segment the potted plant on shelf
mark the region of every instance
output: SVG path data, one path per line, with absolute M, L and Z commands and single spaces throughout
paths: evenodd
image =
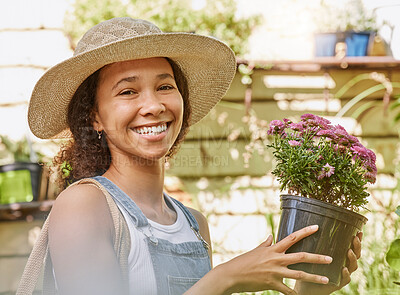
M 366 9 L 361 0 L 347 0 L 345 3 L 336 1 L 325 1 L 321 1 L 321 6 L 318 11 L 314 15 L 317 32 L 314 36 L 315 44 L 315 56 L 319 57 L 324 56 L 336 56 L 340 57 L 349 56 L 365 56 L 369 54 L 373 45 L 375 36 L 380 26 L 378 22 L 374 11 L 370 11 Z
M 38 163 L 36 153 L 34 153 L 28 138 L 16 141 L 12 140 L 6 136 L 0 135 L 0 148 L 1 154 L 0 158 L 5 160 L 1 161 L 0 170 L 0 204 L 8 204 L 13 203 L 37 201 L 39 197 L 42 174 L 42 165 Z
M 341 270 L 345 263 L 347 252 L 357 231 L 361 230 L 367 219 L 356 212 L 367 204 L 367 185 L 375 182 L 377 170 L 375 165 L 376 157 L 374 152 L 364 147 L 356 137 L 349 135 L 341 125 L 332 125 L 327 119 L 311 114 L 303 114 L 299 122 L 295 123 L 287 119 L 271 121 L 268 133 L 274 138 L 268 146 L 273 149 L 273 155 L 276 160 L 276 165 L 272 172 L 281 185 L 280 190 L 285 190 L 289 193 L 281 195 L 281 203 L 282 213 L 278 233 L 278 241 L 297 230 L 309 225 L 318 224 L 319 228 L 318 232 L 300 241 L 291 247 L 287 252 L 309 252 L 332 256 L 334 261 L 330 265 L 310 264 L 300 264 L 292 265 L 292 269 L 300 269 L 308 272 L 327 276 L 332 284 L 339 284 L 341 276 Z

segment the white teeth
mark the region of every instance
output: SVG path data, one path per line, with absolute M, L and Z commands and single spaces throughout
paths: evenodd
M 133 128 L 134 131 L 139 134 L 154 135 L 156 135 L 163 132 L 167 129 L 167 124 L 165 123 L 158 126 L 147 127 Z

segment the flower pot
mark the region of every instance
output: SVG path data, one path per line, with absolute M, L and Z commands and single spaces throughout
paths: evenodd
M 321 57 L 336 56 L 337 52 L 337 47 L 339 43 L 345 44 L 345 56 L 367 56 L 370 51 L 374 39 L 375 33 L 370 31 L 359 32 L 351 31 L 345 31 L 343 32 L 319 33 L 314 35 L 315 49 L 315 57 Z
M 332 33 L 326 32 L 328 33 L 318 33 L 314 35 L 315 49 L 315 56 L 318 57 L 331 57 L 336 55 L 336 44 L 339 42 L 344 42 L 345 38 L 345 36 L 344 32 L 330 32 Z
M 372 43 L 374 39 L 374 33 L 369 31 L 362 32 L 346 31 L 345 44 L 346 42 L 346 56 L 367 56 L 369 52 L 372 45 Z
M 16 162 L 16 163 L 0 166 L 0 204 L 7 204 L 21 202 L 29 202 L 38 200 L 40 191 L 40 187 L 42 171 L 42 167 L 38 163 L 26 162 Z
M 353 239 L 357 232 L 361 230 L 367 219 L 363 216 L 354 212 L 314 199 L 307 198 L 289 195 L 281 195 L 281 205 L 282 213 L 278 233 L 278 242 L 292 233 L 307 226 L 316 224 L 319 225 L 319 230 L 310 236 L 303 239 L 295 244 L 286 251 L 286 253 L 307 252 L 331 256 L 334 259 L 330 265 L 301 263 L 290 265 L 289 268 L 297 270 L 301 270 L 309 273 L 327 276 L 331 284 L 339 285 L 341 277 L 341 272 L 346 263 L 347 253 L 351 246 Z

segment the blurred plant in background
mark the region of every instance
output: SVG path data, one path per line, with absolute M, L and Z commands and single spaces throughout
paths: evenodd
M 325 32 L 345 31 L 350 30 L 361 32 L 362 31 L 376 31 L 384 24 L 379 24 L 374 11 L 367 10 L 361 0 L 348 0 L 344 1 L 330 0 L 322 0 L 319 12 L 314 14 L 316 24 L 318 31 Z
M 102 21 L 110 18 L 128 16 L 134 18 L 139 18 L 148 20 L 155 23 L 162 30 L 166 32 L 193 32 L 204 35 L 212 36 L 226 42 L 233 50 L 238 55 L 243 55 L 247 49 L 247 41 L 252 31 L 261 21 L 260 16 L 253 16 L 246 18 L 237 18 L 236 13 L 237 8 L 235 1 L 225 0 L 202 0 L 204 1 L 184 0 L 144 1 L 134 0 L 76 0 L 73 11 L 68 14 L 65 21 L 65 25 L 67 32 L 71 37 L 75 44 L 88 29 Z
M 31 155 L 31 151 L 30 147 L 26 138 L 24 138 L 18 141 L 13 140 L 6 136 L 0 134 L 0 165 L 8 164 L 15 162 L 29 162 Z
M 386 260 L 389 265 L 395 270 L 399 271 L 400 273 L 400 239 L 398 238 L 397 238 L 390 244 L 390 248 L 386 254 Z M 395 212 L 399 217 L 400 215 L 400 206 L 398 206 Z M 395 284 L 400 285 L 400 282 L 396 281 L 398 282 L 394 282 Z
M 44 165 L 49 165 L 53 157 L 58 150 L 60 145 L 60 141 L 51 141 L 49 140 L 37 142 L 30 142 L 27 136 L 17 140 L 4 135 L 0 135 L 0 165 L 4 165 L 9 164 L 16 162 L 36 162 L 46 164 Z

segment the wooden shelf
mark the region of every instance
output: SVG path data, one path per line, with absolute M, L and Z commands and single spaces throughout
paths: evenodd
M 53 204 L 53 199 L 48 201 L 36 202 L 5 204 L 0 205 L 0 221 L 8 221 L 25 220 L 43 219 L 47 216 Z
M 338 69 L 363 68 L 367 68 L 373 70 L 377 70 L 400 69 L 400 61 L 390 56 L 367 56 L 363 57 L 347 57 L 340 59 L 333 57 L 317 57 L 311 60 L 274 60 L 250 61 L 237 59 L 238 64 L 253 64 L 257 68 L 268 70 L 291 71 L 309 71 L 307 72 L 320 71 L 332 68 Z

